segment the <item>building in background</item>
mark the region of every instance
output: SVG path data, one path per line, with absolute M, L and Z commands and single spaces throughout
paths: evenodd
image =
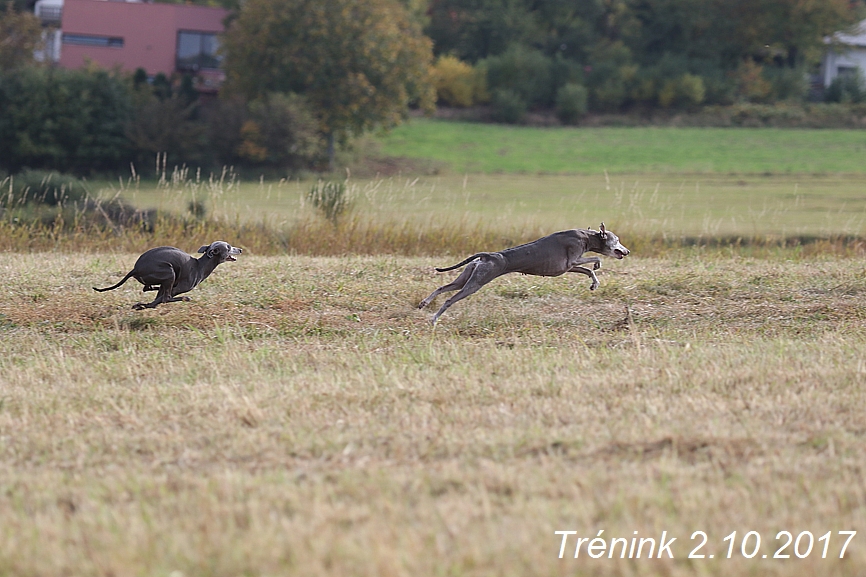
M 826 38 L 825 42 L 831 45 L 823 57 L 821 72 L 824 87 L 829 87 L 833 80 L 841 76 L 861 74 L 866 77 L 866 19 L 848 33 L 839 31 L 830 38 Z
M 224 74 L 220 69 L 219 36 L 224 30 L 224 20 L 229 12 L 224 9 L 189 5 L 149 3 L 133 1 L 81 0 L 38 0 L 34 9 L 46 28 L 46 48 L 42 59 L 55 62 L 61 67 L 74 69 L 94 65 L 109 69 L 118 68 L 130 72 L 143 68 L 150 79 L 160 73 L 170 78 L 178 73 L 195 75 L 197 89 L 207 92 L 216 91 L 224 79 Z

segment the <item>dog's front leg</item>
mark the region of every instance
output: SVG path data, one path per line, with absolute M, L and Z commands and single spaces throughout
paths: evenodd
M 578 265 L 587 264 L 593 263 L 593 270 L 598 270 L 601 266 L 601 259 L 598 257 L 580 257 L 571 262 L 570 264 L 572 268 Z
M 580 266 L 576 266 L 572 268 L 567 272 L 579 273 L 587 276 L 591 278 L 591 283 L 590 290 L 593 291 L 599 286 L 599 281 L 597 277 L 593 271 L 589 269 Z

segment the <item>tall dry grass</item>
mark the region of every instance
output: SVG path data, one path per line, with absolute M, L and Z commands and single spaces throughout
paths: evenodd
M 192 250 L 203 243 L 221 239 L 260 255 L 290 254 L 316 256 L 391 254 L 407 256 L 463 255 L 483 251 L 494 251 L 530 241 L 554 231 L 548 227 L 533 223 L 510 225 L 469 217 L 432 222 L 420 222 L 414 218 L 385 220 L 358 213 L 350 214 L 335 224 L 314 214 L 301 217 L 289 224 L 273 224 L 266 221 L 255 222 L 225 218 L 192 218 L 188 215 L 154 214 L 145 227 L 138 220 L 125 225 L 107 219 L 101 214 L 69 213 L 60 212 L 50 220 L 12 216 L 0 219 L 0 250 L 12 252 L 43 251 L 79 252 L 140 252 L 152 246 L 170 245 Z M 823 254 L 843 256 L 861 256 L 866 254 L 866 239 L 853 235 L 822 236 L 816 235 L 675 235 L 618 229 L 617 233 L 629 248 L 648 256 L 660 256 L 671 250 L 693 247 L 712 250 L 723 250 L 752 255 L 770 254 L 791 249 L 804 256 Z

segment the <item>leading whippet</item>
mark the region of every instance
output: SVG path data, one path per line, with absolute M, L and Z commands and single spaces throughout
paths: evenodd
M 590 251 L 620 259 L 629 254 L 629 250 L 620 243 L 619 239 L 614 233 L 607 231 L 603 222 L 599 231 L 588 229 L 576 229 L 558 232 L 531 242 L 497 252 L 476 253 L 459 263 L 445 268 L 435 268 L 440 273 L 468 265 L 454 281 L 435 290 L 419 304 L 417 308 L 424 308 L 439 294 L 450 291 L 459 290 L 457 294 L 449 298 L 431 318 L 431 323 L 435 325 L 439 317 L 451 306 L 458 301 L 469 296 L 499 276 L 513 272 L 539 276 L 558 276 L 568 272 L 581 273 L 591 278 L 590 290 L 595 290 L 600 282 L 593 271 L 601 267 L 600 257 L 582 257 L 585 252 Z M 580 266 L 593 263 L 593 270 Z

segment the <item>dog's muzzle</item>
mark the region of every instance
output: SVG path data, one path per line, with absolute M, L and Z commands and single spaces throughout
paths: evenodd
M 237 247 L 232 247 L 230 251 L 225 260 L 228 261 L 237 261 L 237 259 L 232 255 L 241 254 L 243 250 Z

